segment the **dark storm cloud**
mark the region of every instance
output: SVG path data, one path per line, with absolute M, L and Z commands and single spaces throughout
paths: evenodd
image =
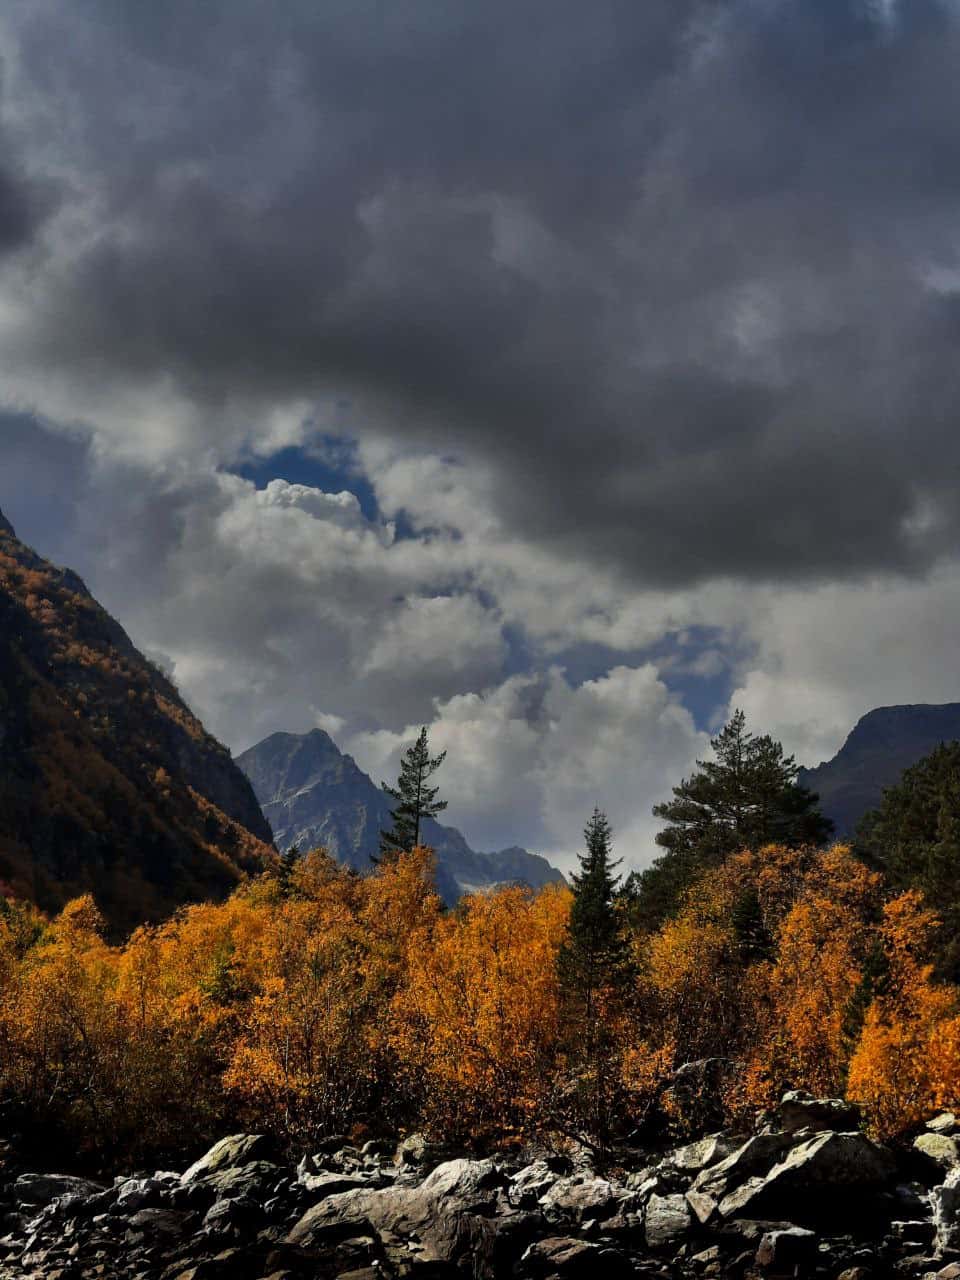
M 98 203 L 99 232 L 36 267 L 40 300 L 14 354 L 123 381 L 168 377 L 203 408 L 245 396 L 251 412 L 322 392 L 343 393 L 398 434 L 495 465 L 500 511 L 516 534 L 620 566 L 639 581 L 680 585 L 715 576 L 825 578 L 889 569 L 917 572 L 958 549 L 958 392 L 957 214 L 960 201 L 960 22 L 953 4 L 916 0 L 892 10 L 852 0 L 606 3 L 228 3 L 139 6 L 106 1 L 22 10 L 18 23 L 20 83 L 43 96 L 34 137 L 22 126 L 24 160 L 41 179 L 52 153 Z

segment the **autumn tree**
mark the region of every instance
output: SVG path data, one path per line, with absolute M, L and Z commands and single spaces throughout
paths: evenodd
M 568 1060 L 570 1066 L 568 1102 L 576 1116 L 602 1144 L 610 1135 L 612 1102 L 618 1076 L 616 1065 L 616 1034 L 630 973 L 629 951 L 615 902 L 618 879 L 611 849 L 612 831 L 605 814 L 596 808 L 585 830 L 586 851 L 580 856 L 580 871 L 573 876 L 573 898 L 568 929 L 557 958 Z
M 409 852 L 420 845 L 423 821 L 427 818 L 434 818 L 446 808 L 448 802 L 437 799 L 439 788 L 429 786 L 429 780 L 442 764 L 446 755 L 445 751 L 434 757 L 430 758 L 427 729 L 423 726 L 416 742 L 403 753 L 397 787 L 382 782 L 382 788 L 397 804 L 391 812 L 391 829 L 380 833 L 380 855 L 387 855 L 398 851 Z
M 818 797 L 797 782 L 798 767 L 793 756 L 785 755 L 782 746 L 767 735 L 754 735 L 747 730 L 745 714 L 739 709 L 711 744 L 715 759 L 697 762 L 697 771 L 673 788 L 673 799 L 653 807 L 653 814 L 668 825 L 654 837 L 664 852 L 647 871 L 632 876 L 626 890 L 632 917 L 639 928 L 653 928 L 676 911 L 686 888 L 700 870 L 722 864 L 729 855 L 743 848 L 757 849 L 769 843 L 796 847 L 824 843 L 833 825 L 817 808 Z
M 536 1133 L 546 1123 L 558 1062 L 561 1011 L 555 958 L 567 928 L 571 894 L 565 886 L 549 886 L 537 895 L 517 886 L 467 897 L 459 910 L 438 919 L 430 944 L 411 950 L 409 980 L 398 993 L 395 1007 L 399 1016 L 395 1041 L 401 1063 L 422 1073 L 422 1118 L 432 1130 L 448 1138 L 487 1141 Z
M 935 980 L 932 959 L 939 921 L 916 890 L 909 890 L 886 903 L 878 933 L 884 956 L 884 977 L 866 1011 L 858 1045 L 848 1068 L 848 1094 L 862 1105 L 874 1131 L 881 1137 L 895 1136 L 941 1109 L 954 1107 L 960 1099 L 960 1010 L 956 988 Z

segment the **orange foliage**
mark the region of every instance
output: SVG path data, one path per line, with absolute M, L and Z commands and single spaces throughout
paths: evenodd
M 523 1131 L 542 1118 L 553 1081 L 559 1037 L 559 994 L 555 960 L 567 926 L 572 895 L 567 889 L 551 887 L 534 896 L 521 888 L 507 888 L 492 894 L 471 896 L 436 924 L 432 937 L 411 951 L 408 982 L 398 996 L 399 1027 L 394 1041 L 400 1060 L 422 1071 L 426 1120 L 442 1133 L 474 1137 Z
M 224 903 L 188 907 L 160 926 L 141 928 L 122 946 L 108 945 L 98 907 L 88 895 L 70 902 L 52 923 L 24 904 L 0 898 L 0 1100 L 34 1126 L 52 1128 L 86 1150 L 160 1155 L 199 1145 L 231 1125 L 271 1130 L 298 1146 L 329 1132 L 375 1132 L 422 1124 L 445 1136 L 488 1143 L 550 1129 L 565 1112 L 567 1017 L 558 988 L 556 958 L 567 928 L 572 894 L 553 885 L 535 895 L 516 887 L 469 898 L 447 913 L 434 892 L 430 852 L 420 849 L 384 863 L 368 878 L 342 868 L 320 850 L 300 860 L 286 879 L 279 872 L 246 882 Z M 694 884 L 677 918 L 635 944 L 636 981 L 608 1027 L 626 1129 L 661 1105 L 673 1124 L 690 1128 L 725 1109 L 729 1118 L 766 1106 L 787 1086 L 848 1095 L 862 1104 L 876 1133 L 893 1134 L 960 1099 L 960 1012 L 955 989 L 934 981 L 928 959 L 935 918 L 915 892 L 888 899 L 881 880 L 841 846 L 824 852 L 771 848 L 736 856 Z M 686 1112 L 673 1080 L 680 1064 L 709 1056 L 731 1064 L 713 1096 L 702 1091 Z
M 887 967 L 878 992 L 866 1012 L 862 1035 L 850 1065 L 848 1093 L 864 1106 L 877 1133 L 888 1136 L 927 1117 L 936 1110 L 960 1103 L 960 1019 L 957 1015 L 957 993 L 954 988 L 932 981 L 932 966 L 926 961 L 937 922 L 935 914 L 925 908 L 920 894 L 910 890 L 886 904 L 880 929 Z

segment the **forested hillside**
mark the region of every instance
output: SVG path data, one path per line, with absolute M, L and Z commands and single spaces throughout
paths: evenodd
M 823 810 L 834 822 L 838 836 L 851 837 L 862 816 L 880 804 L 883 790 L 896 784 L 904 770 L 915 764 L 942 743 L 960 739 L 960 702 L 938 705 L 917 704 L 876 708 L 862 717 L 851 731 L 840 750 L 832 759 L 812 768 L 800 769 L 800 781 L 819 794 Z
M 160 919 L 185 902 L 225 896 L 244 873 L 260 870 L 272 860 L 271 834 L 248 783 L 223 746 L 207 734 L 168 679 L 137 651 L 123 630 L 93 598 L 76 574 L 52 566 L 19 541 L 9 523 L 0 517 L 0 879 L 8 892 L 55 911 L 76 894 L 92 889 L 112 929 L 122 930 L 147 919 Z

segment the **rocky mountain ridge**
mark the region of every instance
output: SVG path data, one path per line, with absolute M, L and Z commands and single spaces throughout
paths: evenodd
M 836 1280 L 907 1276 L 955 1280 L 960 1272 L 960 1152 L 954 1115 L 935 1118 L 911 1149 L 893 1151 L 859 1132 L 855 1107 L 797 1092 L 785 1096 L 776 1117 L 755 1134 L 715 1133 L 684 1145 L 620 1152 L 615 1168 L 598 1168 L 587 1150 L 576 1145 L 479 1159 L 445 1150 L 416 1134 L 399 1143 L 370 1139 L 360 1148 L 339 1137 L 327 1140 L 293 1167 L 264 1135 L 240 1134 L 223 1139 L 186 1170 L 119 1175 L 108 1185 L 67 1175 L 24 1172 L 9 1158 L 0 1173 L 0 1280 L 222 1280 L 403 1280 L 408 1276 L 432 1280 L 526 1280 L 647 1277 L 815 1277 Z
M 853 728 L 840 750 L 832 759 L 812 768 L 801 770 L 798 781 L 819 794 L 821 810 L 834 821 L 838 838 L 850 837 L 863 814 L 879 805 L 884 788 L 897 784 L 903 771 L 919 761 L 942 742 L 960 739 L 960 703 L 943 704 L 909 704 L 877 708 L 864 715 Z
M 370 870 L 372 857 L 379 853 L 379 831 L 389 828 L 392 802 L 350 756 L 341 752 L 326 731 L 317 728 L 305 734 L 275 733 L 239 755 L 236 762 L 248 776 L 281 851 L 296 845 L 302 850 L 325 846 L 337 860 L 362 872 Z M 563 878 L 545 859 L 516 846 L 490 854 L 474 851 L 457 829 L 428 819 L 424 826 L 424 842 L 436 851 L 438 888 L 447 903 L 453 903 L 464 893 L 485 889 L 499 883 L 520 881 L 536 888 Z
M 121 626 L 96 601 L 76 573 L 52 565 L 17 539 L 10 523 L 0 513 L 0 884 L 52 911 L 77 894 L 92 891 L 112 927 L 121 932 L 142 921 L 162 918 L 185 902 L 225 896 L 245 872 L 260 870 L 275 858 L 271 833 L 249 784 L 224 746 L 208 735 L 171 682 L 136 649 Z

